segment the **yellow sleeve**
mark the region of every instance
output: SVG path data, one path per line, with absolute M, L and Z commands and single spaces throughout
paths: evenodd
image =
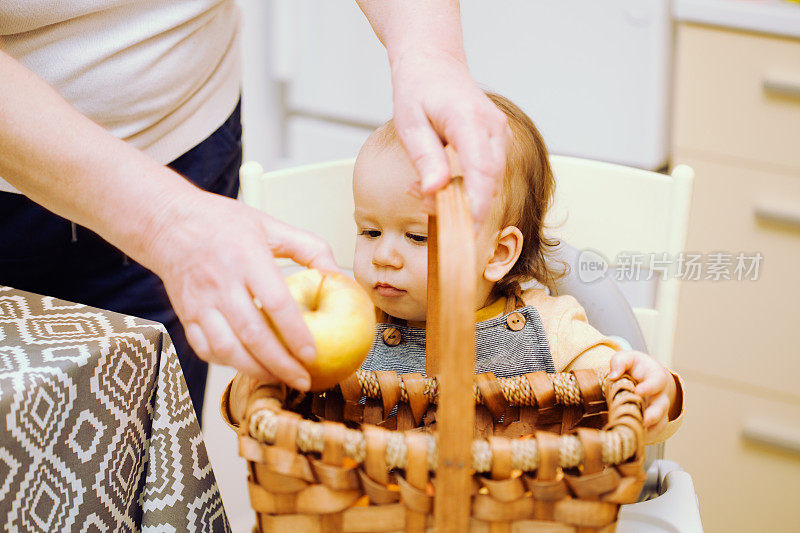
M 535 306 L 540 315 L 548 342 L 556 371 L 563 372 L 579 369 L 593 369 L 608 370 L 611 359 L 616 352 L 621 350 L 621 346 L 614 340 L 604 335 L 588 323 L 584 309 L 573 296 L 550 296 L 543 293 L 526 292 L 523 296 L 527 304 Z M 676 394 L 675 400 L 670 408 L 669 419 L 666 428 L 657 435 L 649 435 L 645 444 L 652 444 L 664 441 L 676 432 L 682 421 L 683 409 L 683 383 L 677 374 L 668 369 L 675 380 Z
M 568 371 L 576 369 L 608 369 L 611 358 L 621 348 L 617 342 L 601 333 L 587 322 L 585 311 L 573 296 L 561 296 L 553 298 L 558 301 L 553 303 L 550 311 L 556 313 L 557 321 L 548 320 L 554 330 L 547 334 L 556 371 Z

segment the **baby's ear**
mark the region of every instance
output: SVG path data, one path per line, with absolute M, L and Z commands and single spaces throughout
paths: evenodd
M 520 230 L 514 226 L 507 226 L 499 232 L 496 242 L 494 253 L 490 259 L 484 271 L 483 275 L 485 280 L 494 283 L 500 281 L 512 268 L 519 258 L 521 253 L 524 239 Z

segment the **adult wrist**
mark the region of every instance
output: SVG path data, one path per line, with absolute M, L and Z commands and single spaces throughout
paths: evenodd
M 122 243 L 120 247 L 135 260 L 159 275 L 169 266 L 171 259 L 184 243 L 180 236 L 185 222 L 206 193 L 167 168 L 161 167 L 168 174 L 152 182 L 157 184 L 156 189 L 147 194 L 135 218 L 136 222 L 127 225 L 121 237 Z
M 431 64 L 437 61 L 444 61 L 450 63 L 461 63 L 467 71 L 468 67 L 463 47 L 459 46 L 435 46 L 427 43 L 423 45 L 411 44 L 408 46 L 399 46 L 394 48 L 388 53 L 390 70 L 393 79 L 397 72 L 402 71 L 406 64 L 413 64 L 420 61 Z

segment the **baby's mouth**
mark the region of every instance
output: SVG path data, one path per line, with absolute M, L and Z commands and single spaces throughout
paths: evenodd
M 374 289 L 380 296 L 387 297 L 397 297 L 402 295 L 406 293 L 406 291 L 395 287 L 389 284 L 383 283 L 375 283 Z

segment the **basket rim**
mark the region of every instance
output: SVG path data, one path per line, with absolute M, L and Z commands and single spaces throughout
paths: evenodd
M 559 465 L 562 469 L 581 468 L 585 458 L 586 438 L 602 442 L 602 462 L 605 467 L 640 462 L 644 455 L 643 400 L 635 392 L 635 381 L 627 373 L 611 381 L 608 371 L 587 370 L 595 375 L 601 386 L 608 408 L 608 422 L 603 429 L 576 428 L 561 436 L 541 429 L 520 437 L 495 436 L 489 439 L 477 438 L 472 441 L 472 469 L 477 473 L 490 472 L 496 439 L 504 439 L 511 448 L 513 468 L 527 474 L 538 469 L 539 432 L 558 437 Z M 367 439 L 379 438 L 386 441 L 386 467 L 404 469 L 406 463 L 405 432 L 391 430 L 368 424 L 362 424 L 356 429 L 348 427 L 342 422 L 303 420 L 298 413 L 284 408 L 284 401 L 289 390 L 285 385 L 261 385 L 250 394 L 244 418 L 238 426 L 241 453 L 249 460 L 261 460 L 267 452 L 264 448 L 283 447 L 297 453 L 317 454 L 322 452 L 332 426 L 339 426 L 335 431 L 346 456 L 356 462 L 354 468 L 363 464 L 366 458 L 365 444 Z M 435 473 L 437 460 L 437 431 L 424 434 L 428 451 L 428 469 Z M 290 426 L 296 437 L 291 443 L 276 444 L 280 426 Z M 230 390 L 229 383 L 221 407 L 223 417 L 231 427 L 237 428 L 231 417 L 228 401 Z M 573 380 L 565 380 L 574 387 L 580 382 L 575 378 L 575 371 L 558 373 L 542 373 L 555 381 L 560 376 L 569 376 Z M 557 405 L 576 405 L 576 396 L 573 389 L 569 394 L 558 395 Z M 509 378 L 495 378 L 498 382 L 517 383 L 519 377 Z M 578 384 L 577 403 L 583 403 L 585 398 Z M 369 379 L 370 372 L 360 372 L 360 377 Z M 526 382 L 533 382 L 524 374 Z M 419 435 L 419 430 L 410 432 Z

